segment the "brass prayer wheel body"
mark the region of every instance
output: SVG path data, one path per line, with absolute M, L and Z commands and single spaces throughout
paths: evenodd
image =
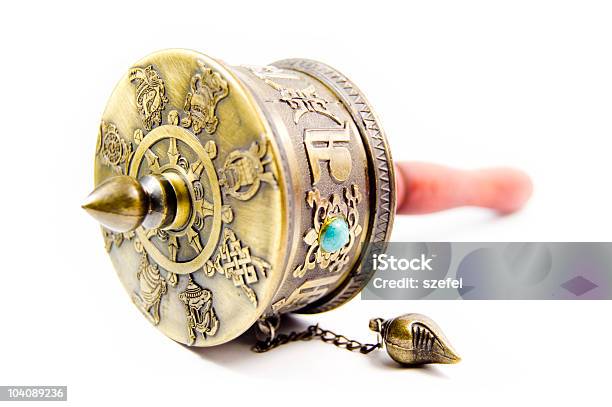
M 102 116 L 95 158 L 95 183 L 98 187 L 84 207 L 102 223 L 106 247 L 124 287 L 145 317 L 172 339 L 193 346 L 214 346 L 238 337 L 263 316 L 289 312 L 315 313 L 335 308 L 356 295 L 366 285 L 371 272 L 361 265 L 366 247 L 383 247 L 391 231 L 395 207 L 394 176 L 390 152 L 380 124 L 363 94 L 350 80 L 327 65 L 303 59 L 283 60 L 264 67 L 227 65 L 196 52 L 183 50 L 167 50 L 150 55 L 132 66 L 116 87 Z

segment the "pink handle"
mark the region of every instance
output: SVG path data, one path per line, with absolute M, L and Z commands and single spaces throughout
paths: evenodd
M 530 177 L 522 171 L 508 168 L 493 168 L 468 171 L 455 169 L 435 164 L 416 162 L 401 162 L 395 164 L 396 172 L 397 200 L 397 214 L 424 214 L 462 206 L 475 206 L 489 208 L 502 213 L 509 213 L 519 210 L 531 196 L 533 187 Z

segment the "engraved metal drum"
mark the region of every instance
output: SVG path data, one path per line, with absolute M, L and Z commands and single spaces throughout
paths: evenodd
M 316 313 L 339 306 L 357 294 L 369 279 L 371 273 L 360 265 L 366 245 L 382 248 L 391 230 L 395 205 L 393 169 L 389 149 L 378 120 L 360 90 L 341 74 L 322 63 L 299 59 L 283 60 L 266 67 L 228 66 L 195 51 L 169 50 L 153 54 L 133 65 L 115 88 L 101 121 L 95 159 L 95 182 L 97 186 L 117 175 L 129 176 L 143 184 L 158 176 L 173 184 L 177 203 L 171 224 L 144 223 L 129 232 L 118 232 L 102 227 L 107 250 L 122 282 L 137 307 L 147 319 L 172 339 L 188 345 L 209 346 L 224 343 L 242 334 L 262 316 L 290 312 Z

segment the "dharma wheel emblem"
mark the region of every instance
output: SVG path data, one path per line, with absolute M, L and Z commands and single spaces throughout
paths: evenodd
M 131 163 L 129 175 L 136 178 L 147 176 L 169 179 L 173 186 L 191 206 L 176 228 L 163 228 L 137 229 L 136 233 L 142 242 L 146 250 L 156 262 L 166 269 L 172 268 L 177 274 L 186 274 L 200 269 L 212 255 L 220 238 L 222 224 L 231 222 L 233 218 L 232 209 L 227 205 L 223 205 L 216 171 L 212 161 L 217 153 L 215 142 L 210 140 L 203 146 L 190 132 L 177 126 L 165 125 L 152 130 L 138 145 Z M 180 208 L 176 208 L 179 215 Z

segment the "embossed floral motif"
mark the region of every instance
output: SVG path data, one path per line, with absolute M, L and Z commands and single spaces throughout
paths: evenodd
M 216 115 L 216 109 L 219 102 L 228 95 L 229 91 L 228 84 L 218 72 L 214 72 L 202 62 L 198 61 L 200 72 L 194 75 L 191 80 L 190 91 L 187 95 L 184 107 L 186 114 L 181 123 L 185 127 L 192 127 L 194 133 L 198 134 L 204 129 L 207 133 L 211 135 L 216 131 L 219 121 Z
M 153 126 L 161 124 L 162 118 L 162 112 L 168 100 L 165 94 L 165 85 L 159 74 L 152 68 L 154 67 L 150 65 L 144 68 L 137 67 L 130 69 L 129 78 L 131 82 L 135 83 L 137 88 L 136 93 L 136 101 L 137 107 L 143 121 L 143 125 L 147 130 L 151 130 Z
M 304 241 L 309 247 L 304 262 L 293 271 L 293 276 L 297 278 L 303 277 L 307 270 L 313 270 L 317 264 L 321 269 L 327 269 L 332 273 L 340 271 L 349 261 L 349 253 L 356 239 L 362 233 L 362 228 L 359 224 L 359 213 L 356 206 L 361 199 L 361 194 L 356 183 L 343 190 L 343 198 L 338 194 L 334 194 L 329 198 L 322 198 L 320 191 L 316 188 L 307 193 L 307 204 L 314 209 L 313 226 L 304 237 Z M 322 229 L 329 219 L 344 218 L 348 224 L 349 234 L 348 242 L 338 250 L 333 252 L 327 252 L 320 246 L 320 237 Z

